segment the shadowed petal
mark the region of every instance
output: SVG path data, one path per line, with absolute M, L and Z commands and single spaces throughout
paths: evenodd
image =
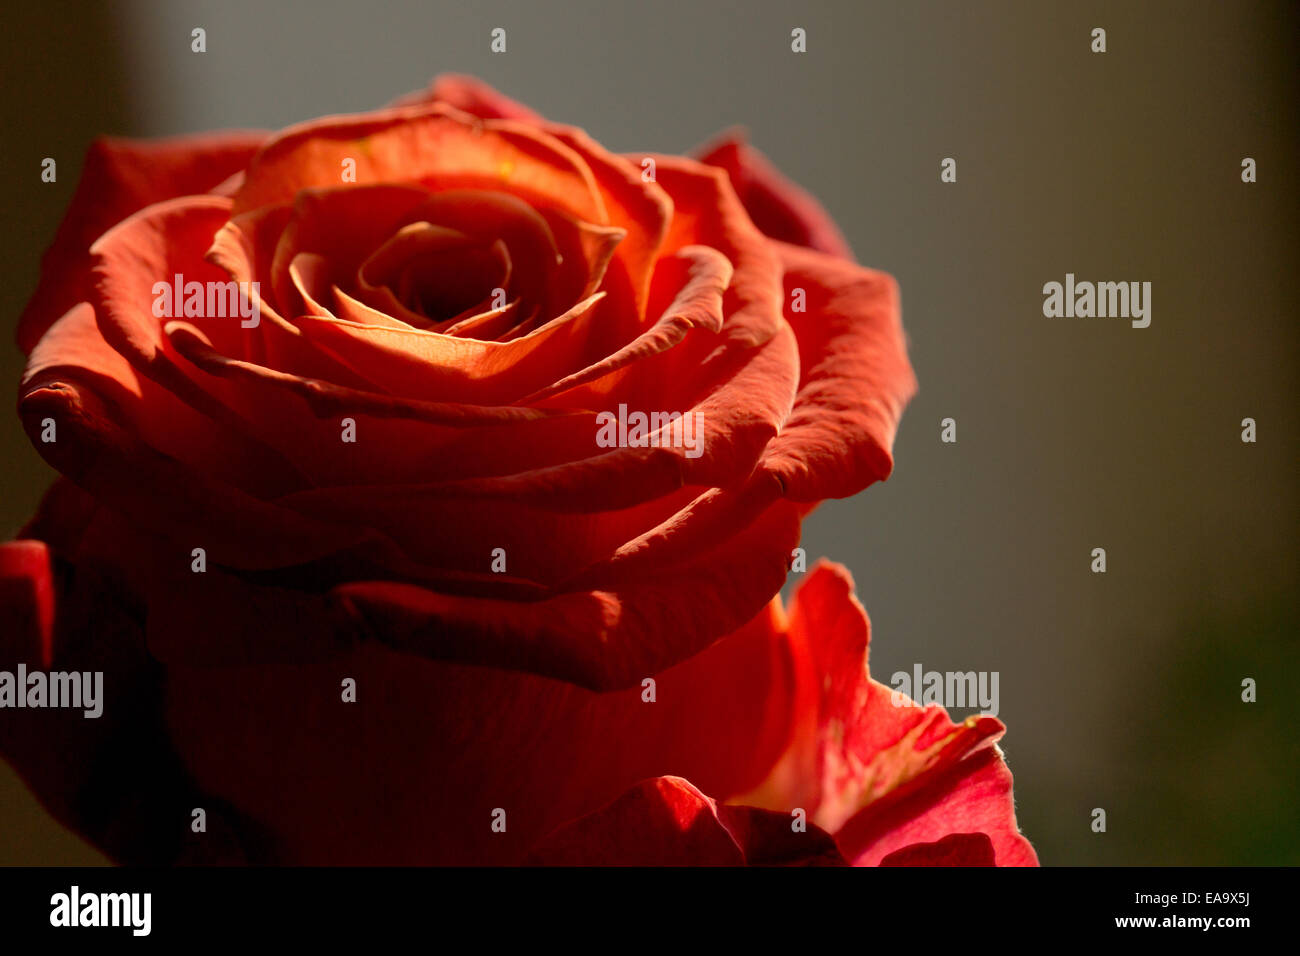
M 796 832 L 788 815 L 753 808 L 720 805 L 681 777 L 660 777 L 642 782 L 608 805 L 547 835 L 530 853 L 528 862 L 545 865 L 688 866 L 800 865 L 845 865 L 831 837 L 814 825 Z
M 88 150 L 77 189 L 52 244 L 42 260 L 41 281 L 18 322 L 17 340 L 23 352 L 29 352 L 48 327 L 69 309 L 90 296 L 89 248 L 101 234 L 128 216 L 153 203 L 182 196 L 210 191 L 244 167 L 269 133 L 230 131 L 149 141 L 102 137 L 94 141 Z

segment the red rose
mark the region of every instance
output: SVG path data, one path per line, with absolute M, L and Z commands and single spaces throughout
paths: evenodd
M 697 652 L 753 616 L 784 581 L 801 514 L 822 498 L 848 496 L 890 473 L 893 430 L 915 383 L 906 357 L 894 281 L 845 259 L 829 225 L 792 226 L 822 218 L 808 199 L 792 198 L 734 147 L 715 152 L 776 235 L 833 247 L 826 253 L 764 237 L 720 168 L 660 155 L 648 182 L 641 161 L 609 154 L 578 130 L 544 122 L 471 80 L 447 79 L 403 105 L 360 116 L 323 118 L 266 138 L 246 134 L 156 144 L 98 143 L 18 334 L 30 352 L 19 408 L 37 450 L 121 522 L 116 561 L 191 659 L 230 642 L 224 611 L 255 583 L 289 587 L 312 615 L 340 600 L 373 638 L 431 657 L 531 670 L 600 689 L 625 686 Z M 695 440 L 606 449 L 597 443 L 605 416 L 620 412 L 690 416 Z M 190 284 L 219 292 L 233 281 L 260 311 L 255 317 L 187 315 Z M 198 547 L 209 567 L 197 588 L 190 564 Z M 40 439 L 50 421 L 58 440 Z
M 607 153 L 577 130 L 548 123 L 473 81 L 452 77 L 386 111 L 311 122 L 271 137 L 243 134 L 147 144 L 105 141 L 96 146 L 18 333 L 30 356 L 19 407 L 36 448 L 63 474 L 23 537 L 0 552 L 18 659 L 57 669 L 104 669 L 106 706 L 98 722 L 30 710 L 5 725 L 4 751 L 56 813 L 120 859 L 264 859 L 282 861 L 520 861 L 548 831 L 596 810 L 644 778 L 675 773 L 723 799 L 758 786 L 806 730 L 806 690 L 792 675 L 788 640 L 763 609 L 784 581 L 802 514 L 823 498 L 850 495 L 890 473 L 893 431 L 913 387 L 891 278 L 855 265 L 826 215 L 746 148 L 729 141 L 699 162 L 673 157 L 626 158 Z M 599 445 L 602 412 L 696 415 L 698 440 Z M 253 313 L 211 315 L 212 288 L 246 290 Z M 186 309 L 191 281 L 209 289 L 206 308 Z M 213 822 L 201 837 L 186 825 L 199 805 Z M 488 814 L 509 806 L 506 833 L 491 832 Z M 641 681 L 657 678 L 657 703 L 641 703 Z M 355 680 L 358 703 L 340 702 L 341 680 Z

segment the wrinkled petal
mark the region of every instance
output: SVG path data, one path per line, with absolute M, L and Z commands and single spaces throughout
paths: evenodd
M 176 542 L 175 561 L 187 563 L 190 548 L 205 547 L 210 560 L 242 567 L 276 567 L 308 560 L 358 544 L 362 537 L 357 531 L 321 523 L 259 499 L 185 465 L 140 442 L 116 417 L 116 411 L 91 389 L 78 383 L 50 381 L 27 391 L 19 407 L 31 439 L 48 462 L 98 499 L 163 535 L 183 539 Z M 41 443 L 39 435 L 45 418 L 53 418 L 60 432 L 58 441 Z
M 801 373 L 793 412 L 764 456 L 764 468 L 780 477 L 789 498 L 805 502 L 852 496 L 873 482 L 887 478 L 893 466 L 891 449 L 902 411 L 916 389 L 900 319 L 898 288 L 892 277 L 826 255 L 783 244 L 774 244 L 784 265 L 787 302 L 797 289 L 805 295 L 806 312 L 786 311 L 799 345 Z

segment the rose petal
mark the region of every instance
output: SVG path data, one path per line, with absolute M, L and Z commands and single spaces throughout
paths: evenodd
M 275 453 L 238 432 L 230 431 L 176 398 L 174 394 L 137 370 L 105 342 L 90 304 L 80 304 L 54 324 L 33 349 L 20 386 L 20 410 L 27 396 L 43 388 L 63 389 L 75 383 L 105 399 L 122 426 L 144 443 L 213 477 L 263 495 L 283 494 L 302 485 L 302 476 Z M 48 459 L 69 461 L 76 458 L 76 448 L 60 447 L 62 420 L 46 416 L 27 421 L 33 434 L 42 434 L 47 417 L 54 424 L 55 442 L 36 441 L 36 448 Z
M 305 189 L 294 196 L 291 203 L 235 216 L 225 230 L 237 229 L 249 237 L 264 259 L 256 265 L 257 278 L 274 293 L 271 301 L 277 310 L 292 320 L 305 311 L 290 282 L 289 268 L 298 255 L 315 254 L 329 269 L 322 282 L 350 283 L 361 262 L 412 218 L 414 210 L 427 200 L 427 191 L 403 184 L 378 184 L 333 188 Z M 273 215 L 272 210 L 284 208 L 284 215 Z M 268 259 L 266 249 L 273 250 Z
M 748 145 L 739 131 L 731 131 L 697 151 L 701 162 L 724 169 L 745 208 L 759 229 L 770 238 L 795 245 L 817 250 L 836 257 L 853 260 L 852 252 L 836 224 L 812 195 L 783 176 L 759 151 Z
M 691 245 L 704 245 L 717 249 L 733 264 L 734 274 L 723 303 L 727 319 L 723 337 L 748 345 L 757 345 L 773 335 L 782 324 L 780 265 L 769 241 L 755 228 L 722 171 L 681 157 L 653 156 L 656 162 L 656 182 L 672 198 L 674 212 L 661 254 L 670 254 Z
M 540 122 L 540 117 L 529 108 L 507 97 L 473 76 L 447 73 L 438 76 L 428 88 L 402 96 L 393 102 L 392 106 L 410 106 L 441 102 L 467 113 L 486 119 L 508 119 L 529 122 Z
M 699 489 L 688 488 L 589 516 L 577 516 L 506 497 L 485 499 L 443 492 L 435 485 L 382 485 L 313 489 L 278 498 L 276 503 L 313 519 L 380 531 L 399 545 L 404 553 L 427 570 L 419 578 L 459 582 L 465 586 L 438 589 L 483 597 L 513 597 L 520 581 L 542 586 L 525 598 L 548 597 L 560 590 L 587 590 L 609 582 L 605 577 L 583 578 L 580 586 L 572 582 L 583 568 L 600 566 L 627 541 L 660 524 L 681 509 L 690 507 Z M 497 548 L 508 556 L 509 575 L 490 572 Z M 633 474 L 627 483 L 641 483 L 640 475 Z M 483 467 L 471 462 L 468 468 Z
M 160 534 L 186 539 L 175 558 L 187 562 L 190 547 L 206 547 L 209 560 L 241 567 L 277 567 L 328 554 L 359 542 L 357 532 L 324 525 L 252 496 L 147 447 L 115 418 L 112 407 L 85 385 L 71 381 L 49 381 L 27 390 L 19 406 L 30 438 L 49 463 L 99 499 Z M 38 437 L 45 417 L 58 422 L 59 441 L 43 444 Z
M 43 541 L 18 541 L 0 545 L 0 617 L 19 626 L 0 632 L 8 667 L 16 661 L 34 669 L 98 674 L 95 706 L 9 709 L 0 723 L 0 752 L 54 817 L 123 863 L 161 865 L 180 863 L 241 863 L 259 857 L 259 828 L 219 800 L 196 789 L 172 749 L 161 723 L 159 670 L 144 650 L 139 624 L 121 594 L 120 585 L 92 565 L 55 568 Z M 208 810 L 208 831 L 190 838 L 188 809 L 198 805 Z M 47 511 L 46 520 L 57 523 L 57 516 Z
M 5 609 L 6 627 L 3 640 L 3 652 L 5 661 L 25 662 L 32 666 L 48 668 L 53 654 L 54 585 L 47 546 L 42 541 L 21 540 L 0 544 L 0 606 Z
M 614 292 L 621 294 L 620 286 L 625 285 L 632 290 L 635 307 L 631 314 L 638 317 L 644 315 L 649 285 L 656 261 L 661 253 L 674 212 L 673 200 L 657 182 L 644 182 L 640 166 L 604 149 L 580 129 L 547 124 L 546 129 L 583 159 L 593 176 L 608 212 L 610 225 L 624 230 L 626 236 L 617 248 L 608 283 Z
M 434 402 L 456 402 L 475 405 L 505 405 L 566 373 L 589 340 L 590 331 L 603 313 L 599 307 L 605 293 L 597 293 L 525 336 L 505 342 L 490 342 L 416 329 L 410 330 L 358 324 L 345 320 L 313 315 L 302 315 L 295 323 L 307 340 L 345 361 L 355 374 L 369 380 L 382 380 L 395 397 Z
M 277 863 L 491 864 L 519 862 L 539 838 L 564 823 L 597 809 L 645 778 L 670 773 L 684 775 L 721 799 L 760 780 L 788 737 L 790 687 L 770 608 L 721 642 L 675 668 L 656 674 L 653 703 L 642 686 L 603 695 L 535 675 L 421 660 L 367 643 L 349 654 L 219 668 L 189 666 L 174 657 L 169 666 L 169 727 L 196 781 L 277 833 Z M 355 679 L 358 704 L 339 703 L 341 678 Z M 492 832 L 495 808 L 506 812 L 506 832 Z M 412 826 L 428 820 L 454 821 L 452 826 Z
M 908 806 L 864 811 L 849 821 L 835 836 L 845 855 L 857 866 L 878 865 L 892 853 L 952 831 L 978 832 L 990 841 L 993 851 L 993 863 L 976 862 L 963 865 L 1038 866 L 1037 856 L 1031 845 L 1018 830 L 1014 817 L 1011 774 L 996 747 L 990 747 L 965 760 L 945 778 L 937 778 L 929 784 L 929 791 L 919 790 L 908 799 Z
M 1011 793 L 1011 776 L 995 743 L 1006 729 L 996 718 L 981 716 L 954 725 L 940 706 L 894 706 L 892 689 L 871 680 L 865 665 L 870 633 L 866 615 L 852 595 L 852 579 L 843 567 L 821 562 L 794 595 L 788 630 L 799 691 L 793 745 L 760 788 L 733 798 L 735 802 L 774 809 L 807 808 L 811 820 L 834 834 L 844 856 L 856 865 L 876 865 L 889 854 L 916 843 L 933 842 L 953 832 L 982 832 L 992 840 L 998 865 L 1035 865 L 1034 850 L 1017 829 Z
M 792 414 L 764 456 L 764 468 L 780 477 L 790 499 L 805 502 L 852 496 L 873 482 L 887 478 L 892 470 L 892 444 L 903 409 L 917 386 L 908 360 L 900 318 L 897 285 L 891 277 L 823 254 L 776 242 L 785 271 L 786 301 L 798 289 L 805 294 L 807 312 L 786 312 L 799 344 L 801 371 L 799 389 Z
M 580 129 L 546 122 L 534 112 L 472 77 L 447 74 L 437 78 L 430 88 L 399 99 L 394 105 L 414 105 L 441 102 L 484 119 L 510 119 L 538 125 L 580 155 L 592 172 L 609 214 L 609 223 L 626 231 L 627 237 L 617 250 L 609 284 L 610 292 L 622 295 L 619 286 L 625 285 L 633 291 L 636 315 L 643 314 L 649 279 L 672 214 L 672 202 L 656 182 L 643 180 L 641 167 L 606 150 Z
M 666 287 L 676 289 L 675 297 L 653 325 L 635 339 L 597 362 L 560 379 L 520 400 L 520 404 L 534 404 L 603 378 L 602 389 L 607 395 L 614 385 L 613 374 L 636 362 L 674 347 L 695 327 L 717 333 L 723 326 L 722 298 L 734 272 L 727 259 L 715 250 L 702 246 L 690 246 L 660 261 L 657 270 Z
M 993 866 L 995 862 L 995 851 L 991 840 L 985 833 L 953 833 L 935 842 L 913 844 L 886 855 L 880 862 L 879 866 Z
M 473 662 L 549 675 L 584 686 L 606 690 L 626 687 L 698 652 L 754 615 L 780 586 L 787 573 L 787 559 L 798 538 L 798 520 L 794 507 L 779 501 L 744 529 L 691 560 L 636 579 L 618 590 L 565 593 L 533 604 L 455 597 L 405 585 L 380 582 L 362 582 L 340 586 L 335 593 L 373 640 L 402 651 L 436 659 Z
M 359 117 L 329 117 L 292 127 L 276 135 L 257 152 L 248 165 L 245 181 L 234 200 L 235 216 L 263 206 L 287 202 L 303 189 L 338 186 L 344 161 L 355 161 L 357 183 L 436 183 L 439 189 L 483 189 L 507 191 L 537 207 L 561 209 L 578 218 L 603 225 L 609 224 L 603 200 L 589 169 L 578 154 L 557 139 L 536 128 L 511 120 L 479 120 L 443 104 L 382 110 Z
M 53 322 L 78 303 L 89 297 L 89 248 L 100 235 L 126 217 L 152 203 L 181 196 L 209 191 L 246 164 L 268 133 L 233 131 L 148 141 L 100 137 L 88 149 L 78 185 L 53 242 L 43 258 L 40 283 L 19 320 L 17 337 L 20 348 L 27 353 Z
M 552 832 L 529 853 L 529 862 L 542 865 L 695 866 L 793 865 L 845 865 L 831 837 L 814 825 L 796 833 L 787 815 L 752 808 L 720 805 L 681 777 L 660 777 L 642 782 L 611 803 Z

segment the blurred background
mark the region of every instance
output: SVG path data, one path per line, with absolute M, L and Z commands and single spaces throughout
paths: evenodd
M 826 503 L 806 522 L 804 548 L 848 565 L 873 622 L 872 673 L 884 682 L 894 670 L 999 671 L 1003 748 L 1015 776 L 1019 821 L 1046 864 L 1271 864 L 1300 862 L 1300 777 L 1294 712 L 1300 674 L 1297 546 L 1298 138 L 1300 6 L 1278 3 L 907 3 L 656 0 L 652 3 L 255 0 L 90 2 L 11 5 L 1 34 L 6 224 L 0 235 L 3 388 L 15 390 L 23 363 L 11 333 L 75 183 L 85 148 L 97 133 L 152 137 L 221 127 L 274 128 L 319 115 L 371 109 L 447 70 L 473 73 L 552 118 L 582 126 L 611 149 L 681 152 L 738 123 L 782 170 L 816 194 L 838 220 L 861 262 L 897 276 L 920 390 L 902 421 L 893 479 L 850 500 Z M 16 777 L 0 762 L 0 864 L 85 863 L 103 859 L 47 816 Z M 1118 319 L 1045 319 L 1041 287 L 1070 271 L 1081 279 L 1151 281 L 1152 325 L 1141 331 Z M 28 518 L 51 476 L 10 415 L 0 415 L 0 531 L 8 538 Z M 58 159 L 58 183 L 40 182 L 40 161 Z M 507 29 L 507 53 L 490 53 L 489 32 Z M 1106 548 L 1107 573 L 1090 573 L 1092 548 Z M 1107 30 L 1107 53 L 1090 53 L 1092 28 Z M 1258 421 L 1258 443 L 1240 441 L 1242 418 Z M 1241 183 L 1242 158 L 1257 160 L 1258 183 Z M 957 159 L 957 183 L 939 182 L 944 157 Z M 207 53 L 190 52 L 192 28 L 207 30 Z M 790 52 L 792 28 L 807 30 L 807 53 Z M 941 419 L 956 419 L 957 443 L 940 442 Z M 1258 681 L 1258 702 L 1240 701 L 1245 677 Z M 1092 832 L 1092 809 L 1107 810 L 1107 832 Z

